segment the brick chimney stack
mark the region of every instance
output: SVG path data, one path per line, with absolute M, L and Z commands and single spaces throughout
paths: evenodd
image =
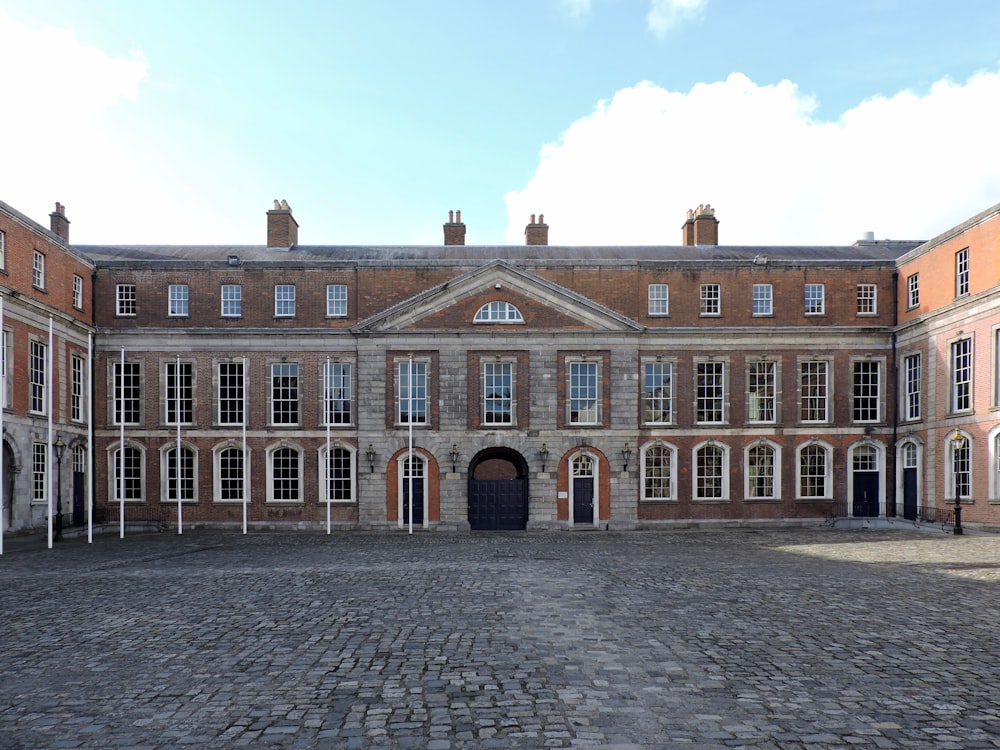
M 68 245 L 69 241 L 69 230 L 70 222 L 65 215 L 65 208 L 60 202 L 55 202 L 55 211 L 50 214 L 50 228 L 52 232 L 64 240 Z
M 451 245 L 465 245 L 466 226 L 461 219 L 461 210 L 457 211 L 449 211 L 448 222 L 444 224 L 444 243 L 446 246 Z
M 292 215 L 292 211 L 286 200 L 274 200 L 274 209 L 267 211 L 267 248 L 290 248 L 297 245 L 297 238 L 298 224 Z
M 715 217 L 715 209 L 709 204 L 703 204 L 692 210 L 688 210 L 686 220 L 682 227 L 682 240 L 684 246 L 718 246 L 718 221 Z
M 539 213 L 537 222 L 534 214 L 531 214 L 530 223 L 526 226 L 525 233 L 525 245 L 548 245 L 548 225 L 544 223 L 544 215 Z

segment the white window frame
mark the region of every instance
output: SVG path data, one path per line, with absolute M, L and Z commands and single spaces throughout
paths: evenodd
M 919 272 L 915 272 L 907 276 L 907 308 L 912 309 L 918 307 L 920 303 L 920 299 Z
M 197 409 L 196 397 L 197 391 L 197 369 L 194 361 L 181 359 L 179 363 L 180 367 L 179 372 L 177 367 L 178 361 L 174 360 L 163 360 L 162 375 L 163 388 L 162 393 L 162 424 L 176 426 L 180 419 L 180 425 L 193 425 L 196 419 Z M 178 411 L 178 394 L 180 398 L 180 415 Z M 175 390 L 180 388 L 180 394 Z
M 216 425 L 242 425 L 246 419 L 247 396 L 246 391 L 247 381 L 246 362 L 242 359 L 232 359 L 220 360 L 215 363 L 216 395 Z M 235 414 L 239 414 L 239 419 L 234 418 Z
M 746 385 L 747 391 L 747 422 L 753 424 L 776 424 L 779 419 L 780 397 L 780 372 L 779 361 L 772 359 L 756 359 L 747 361 Z M 759 367 L 764 367 L 768 377 L 764 380 L 759 379 Z M 760 395 L 753 389 L 756 383 L 764 390 L 764 395 Z M 770 418 L 766 416 L 768 401 L 770 408 Z
M 721 285 L 717 283 L 705 283 L 700 285 L 700 311 L 699 313 L 701 317 L 717 317 L 721 316 Z
M 48 503 L 49 471 L 49 462 L 48 458 L 50 450 L 49 444 L 37 441 L 32 443 L 31 460 L 31 504 L 38 504 Z
M 665 283 L 652 283 L 648 285 L 648 315 L 651 317 L 665 317 L 669 316 L 669 285 Z
M 803 359 L 798 362 L 798 381 L 799 399 L 798 422 L 805 424 L 821 424 L 830 422 L 832 411 L 831 407 L 833 394 L 832 381 L 832 363 L 825 359 Z M 808 365 L 822 365 L 823 385 L 823 396 L 806 395 L 804 379 L 805 374 L 803 368 Z M 819 419 L 813 419 L 807 418 L 806 399 L 822 399 L 823 409 L 823 417 Z M 809 374 L 819 374 L 819 369 L 815 373 Z
M 852 377 L 851 402 L 851 416 L 854 423 L 866 423 L 871 424 L 881 422 L 882 414 L 882 390 L 884 366 L 881 359 L 872 358 L 852 359 L 851 366 Z M 874 368 L 874 383 L 871 378 L 873 372 L 864 373 L 865 368 Z M 874 393 L 871 392 L 874 387 Z
M 696 425 L 719 425 L 728 423 L 729 402 L 728 393 L 729 388 L 728 367 L 728 362 L 721 359 L 697 359 L 694 363 L 694 390 L 693 394 L 694 420 Z M 718 413 L 719 419 L 707 419 L 708 414 Z M 713 369 L 712 374 L 707 371 L 709 365 Z M 711 377 L 711 382 L 702 379 Z
M 137 288 L 135 284 L 116 284 L 116 317 L 135 317 L 137 313 Z
M 199 476 L 198 471 L 199 451 L 195 446 L 185 441 L 181 441 L 181 489 L 183 496 L 180 503 L 187 505 L 198 503 Z M 160 502 L 173 504 L 177 503 L 175 478 L 171 476 L 171 463 L 176 464 L 176 459 L 172 457 L 176 454 L 177 444 L 175 440 L 171 440 L 160 447 Z M 186 462 L 183 458 L 190 454 L 190 489 L 185 485 L 188 480 Z M 191 493 L 188 497 L 187 491 Z
M 601 424 L 602 380 L 602 369 L 601 362 L 596 360 L 568 359 L 566 363 L 567 394 L 566 405 L 567 410 L 566 414 L 567 424 L 574 426 L 592 426 Z
M 348 317 L 348 310 L 347 284 L 328 284 L 326 287 L 326 313 L 327 317 Z
M 675 360 L 657 359 L 644 361 L 641 375 L 642 397 L 642 414 L 643 424 L 658 425 L 670 425 L 675 423 L 674 390 L 676 364 Z M 657 395 L 658 390 L 662 392 Z
M 974 344 L 972 336 L 961 336 L 948 342 L 949 360 L 949 414 L 960 414 L 972 412 L 974 407 Z
M 347 361 L 323 361 L 320 366 L 320 382 L 321 386 L 320 401 L 320 423 L 324 426 L 328 425 L 337 427 L 352 426 L 355 420 L 355 407 L 353 394 L 354 384 L 354 363 Z M 344 420 L 345 410 L 342 404 L 346 404 L 346 418 Z
M 352 445 L 337 440 L 332 442 L 329 446 L 324 443 L 318 450 L 318 486 L 320 490 L 320 497 L 319 502 L 323 504 L 328 503 L 335 505 L 349 505 L 357 502 L 357 481 L 358 477 L 357 456 L 357 449 Z M 332 482 L 340 482 L 341 489 L 347 488 L 348 494 L 346 498 L 331 498 L 331 489 L 335 486 L 328 481 L 329 463 L 329 457 L 332 453 L 336 458 L 337 453 L 345 453 L 350 475 L 345 479 L 334 476 Z
M 244 495 L 249 489 L 249 481 L 250 455 L 243 443 L 235 440 L 228 440 L 213 447 L 213 498 L 215 503 L 243 503 Z M 223 498 L 222 456 L 229 451 L 235 451 L 239 453 L 242 461 L 240 477 L 236 480 L 228 479 L 226 480 L 238 482 L 240 490 L 237 497 Z
M 922 405 L 921 401 L 922 393 L 923 365 L 921 352 L 913 352 L 903 356 L 902 380 L 903 378 L 902 389 L 903 393 L 902 404 L 903 413 L 902 417 L 904 421 L 915 421 L 921 419 Z
M 431 418 L 430 412 L 431 402 L 430 360 L 416 357 L 412 362 L 412 374 L 414 386 L 411 391 L 409 381 L 411 373 L 409 359 L 397 359 L 395 363 L 395 395 L 396 399 L 395 412 L 396 425 L 405 426 L 411 423 L 416 427 L 429 427 Z
M 473 320 L 473 324 L 524 324 L 524 319 L 520 310 L 514 305 L 507 301 L 493 300 L 480 307 L 475 314 Z
M 955 298 L 966 296 L 970 293 L 970 249 L 967 247 L 955 253 Z
M 964 440 L 962 451 L 963 459 L 959 457 L 958 450 L 954 440 L 954 430 L 946 431 L 944 450 L 942 455 L 945 456 L 945 499 L 953 501 L 956 499 L 955 487 L 956 475 L 956 466 L 960 460 L 963 465 L 960 473 L 966 477 L 961 495 L 963 502 L 971 504 L 974 498 L 974 474 L 972 461 L 974 454 L 974 446 L 972 436 L 964 430 L 958 430 Z
M 124 379 L 120 379 L 121 362 L 117 360 L 111 360 L 110 365 L 108 393 L 113 397 L 108 405 L 109 415 L 109 424 L 121 426 L 121 395 L 119 391 L 119 384 L 125 392 L 125 400 L 134 405 L 134 409 L 126 406 L 125 415 L 136 414 L 136 420 L 125 421 L 125 425 L 137 425 L 143 422 L 143 364 L 141 360 L 125 360 L 125 368 L 127 377 L 130 382 L 126 383 Z
M 276 284 L 274 287 L 274 317 L 295 317 L 296 313 L 296 286 L 293 284 Z
M 857 285 L 857 315 L 860 317 L 877 316 L 877 285 L 872 283 L 861 283 Z
M 813 315 L 819 316 L 825 314 L 825 284 L 821 283 L 806 283 L 804 290 L 804 314 L 808 316 Z
M 302 504 L 304 500 L 304 455 L 302 450 L 299 446 L 287 441 L 281 441 L 267 447 L 265 455 L 266 461 L 266 502 L 281 504 Z M 274 462 L 279 453 L 286 450 L 293 452 L 296 457 L 296 471 L 295 476 L 289 478 L 296 482 L 296 496 L 292 498 L 276 498 L 274 489 L 275 473 Z
M 830 444 L 818 439 L 812 439 L 796 446 L 795 459 L 796 493 L 796 499 L 811 501 L 832 500 L 833 468 L 833 448 Z M 803 477 L 802 454 L 807 449 L 817 448 L 823 452 L 824 456 L 823 495 L 803 495 L 802 481 Z
M 168 317 L 189 317 L 189 288 L 187 284 L 170 284 L 168 287 Z
M 142 445 L 131 441 L 125 441 L 126 452 L 132 452 L 138 463 L 138 476 L 126 473 L 126 492 L 128 492 L 130 482 L 138 491 L 138 496 L 126 496 L 125 503 L 145 503 L 146 481 L 145 475 L 146 469 L 146 451 Z M 108 499 L 116 503 L 121 502 L 121 498 L 119 494 L 120 484 L 118 477 L 119 466 L 117 458 L 121 445 L 119 441 L 110 442 L 107 448 L 108 483 Z
M 771 283 L 761 283 L 752 285 L 752 317 L 773 317 L 773 288 Z
M 728 502 L 730 498 L 729 476 L 730 472 L 730 450 L 727 444 L 713 439 L 709 439 L 698 443 L 692 447 L 691 456 L 691 466 L 692 500 L 698 502 Z M 702 468 L 699 462 L 699 455 L 702 451 L 709 449 L 718 450 L 721 456 L 719 482 L 719 494 L 709 496 L 700 494 L 700 485 L 702 481 Z
M 221 317 L 236 318 L 242 317 L 242 285 L 238 284 L 223 284 L 220 288 L 220 303 L 221 307 L 220 312 Z
M 40 250 L 33 250 L 32 280 L 32 284 L 34 288 L 41 290 L 45 290 L 46 278 L 46 257 Z
M 269 424 L 273 426 L 300 426 L 303 417 L 302 412 L 302 392 L 303 388 L 301 363 L 297 362 L 286 361 L 270 363 L 268 399 L 269 403 Z M 279 412 L 275 407 L 279 404 L 294 404 L 294 420 L 285 419 L 285 415 L 292 415 L 291 409 L 283 409 Z M 280 393 L 280 397 L 276 398 L 276 388 Z M 281 421 L 277 419 L 279 415 L 283 417 Z M 279 382 L 288 379 L 288 383 Z M 294 385 L 290 380 L 294 378 Z
M 72 292 L 73 298 L 73 307 L 78 310 L 83 310 L 84 306 L 84 282 L 82 277 L 77 274 L 73 274 L 73 288 Z
M 13 377 L 8 377 L 8 373 L 13 373 L 13 358 L 14 354 L 12 346 L 13 333 L 10 328 L 3 328 L 0 332 L 0 408 L 8 408 L 12 405 L 13 391 Z
M 480 365 L 480 379 L 482 399 L 481 404 L 482 408 L 481 417 L 483 426 L 496 427 L 512 427 L 517 425 L 516 410 L 516 364 L 515 360 L 498 358 L 494 360 L 484 358 Z M 490 418 L 496 414 L 507 419 Z
M 48 399 L 48 378 L 49 374 L 48 345 L 44 342 L 32 337 L 29 341 L 29 404 L 28 413 L 38 415 L 47 415 L 49 406 Z
M 0 271 L 6 270 L 6 235 L 4 231 L 0 230 Z
M 641 498 L 642 502 L 678 502 L 678 450 L 676 446 L 659 438 L 643 445 L 640 454 Z M 669 475 L 664 479 L 668 484 L 666 496 L 651 495 L 649 491 L 651 484 L 661 484 L 664 480 L 662 472 L 658 475 L 649 476 L 649 472 L 655 468 L 651 461 L 650 453 L 655 450 L 668 452 L 667 461 L 659 465 L 665 466 Z
M 86 359 L 78 354 L 71 354 L 70 361 L 71 366 L 70 421 L 80 423 L 85 422 L 86 374 Z
M 782 498 L 781 489 L 782 468 L 781 457 L 781 445 L 765 438 L 760 438 L 744 447 L 744 498 L 748 501 L 757 501 L 776 500 Z M 771 479 L 772 491 L 770 495 L 753 495 L 753 487 L 751 467 L 751 453 L 760 448 L 769 448 L 772 453 Z

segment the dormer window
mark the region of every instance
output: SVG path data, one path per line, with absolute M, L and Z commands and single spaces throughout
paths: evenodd
M 519 323 L 523 324 L 524 320 L 522 314 L 513 304 L 503 301 L 491 301 L 480 308 L 477 312 L 474 318 L 474 323 L 501 323 L 508 324 Z

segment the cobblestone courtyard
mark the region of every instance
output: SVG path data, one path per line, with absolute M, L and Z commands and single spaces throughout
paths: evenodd
M 11 748 L 339 747 L 458 748 L 564 747 L 955 748 L 1000 747 L 1000 537 L 893 531 L 799 529 L 608 533 L 450 534 L 165 534 L 64 541 L 53 550 L 14 548 L 0 558 L 0 748 Z

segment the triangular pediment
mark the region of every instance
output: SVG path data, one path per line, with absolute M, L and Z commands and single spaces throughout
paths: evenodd
M 584 331 L 637 331 L 643 328 L 630 319 L 560 285 L 502 260 L 495 260 L 425 291 L 361 322 L 354 329 L 359 332 L 381 332 L 397 330 L 480 330 L 494 326 L 506 329 Z M 511 303 L 520 311 L 524 319 L 524 323 L 476 323 L 473 318 L 482 306 L 495 301 Z

